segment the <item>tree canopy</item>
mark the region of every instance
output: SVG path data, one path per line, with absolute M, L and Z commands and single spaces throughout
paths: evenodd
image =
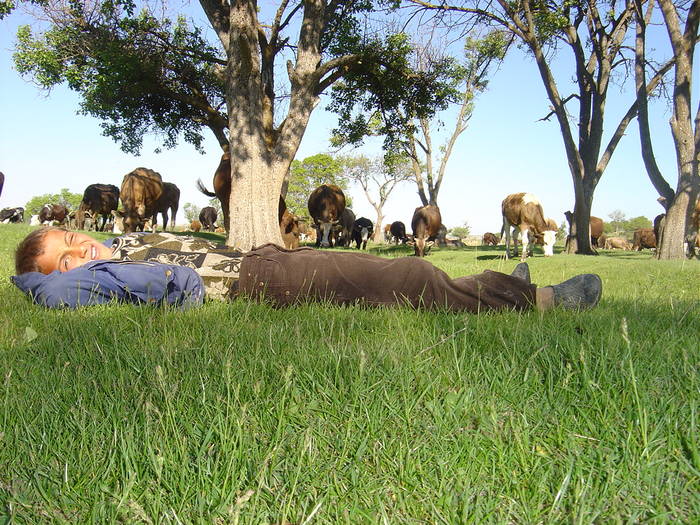
M 53 194 L 45 194 L 36 196 L 29 200 L 25 206 L 25 215 L 33 215 L 38 214 L 42 207 L 46 204 L 60 204 L 65 206 L 70 210 L 77 210 L 82 200 L 83 194 L 75 193 L 70 192 L 68 188 L 62 188 L 59 193 Z

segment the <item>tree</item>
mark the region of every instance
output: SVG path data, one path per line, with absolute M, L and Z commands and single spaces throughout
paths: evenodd
M 644 228 L 652 228 L 652 221 L 648 218 L 644 216 L 639 216 L 637 217 L 631 218 L 624 223 L 624 231 L 633 231 L 637 229 Z
M 453 228 L 449 230 L 449 234 L 461 239 L 465 238 L 470 235 L 470 231 L 471 231 L 470 227 L 466 221 L 462 225 Z
M 473 112 L 474 100 L 478 94 L 487 88 L 489 74 L 503 59 L 512 40 L 505 31 L 492 31 L 482 38 L 470 36 L 465 40 L 463 61 L 459 62 L 454 60 L 448 61 L 449 66 L 447 70 L 450 81 L 447 87 L 445 100 L 458 107 L 453 129 L 445 141 L 438 149 L 434 149 L 431 125 L 433 115 L 419 114 L 413 119 L 406 113 L 406 109 L 400 105 L 393 108 L 381 108 L 368 120 L 364 114 L 371 108 L 362 96 L 363 91 L 371 95 L 364 87 L 341 82 L 334 86 L 333 90 L 340 100 L 353 100 L 355 106 L 347 105 L 340 110 L 341 116 L 338 128 L 334 130 L 334 140 L 336 144 L 350 143 L 358 145 L 366 134 L 385 135 L 385 149 L 395 155 L 402 155 L 410 159 L 419 197 L 423 205 L 437 205 L 437 200 L 448 162 L 457 139 L 467 128 Z M 434 68 L 434 64 L 444 62 L 441 52 L 427 45 L 416 49 L 413 55 L 414 67 L 416 71 L 428 72 Z M 353 117 L 353 110 L 360 112 Z
M 25 213 L 28 215 L 37 215 L 45 204 L 60 204 L 65 206 L 70 210 L 77 210 L 82 200 L 82 194 L 70 192 L 67 188 L 62 188 L 58 194 L 45 194 L 36 196 L 29 200 L 25 206 Z
M 345 194 L 347 207 L 351 205 L 351 201 L 348 191 L 348 179 L 343 173 L 343 166 L 341 161 L 324 152 L 306 158 L 302 161 L 296 160 L 292 162 L 288 186 L 285 201 L 289 209 L 298 216 L 308 216 L 307 205 L 308 199 L 313 190 L 323 184 L 333 184 L 339 186 Z
M 495 24 L 510 31 L 533 56 L 552 109 L 542 120 L 547 120 L 554 114 L 559 126 L 573 182 L 575 199 L 572 233 L 573 237 L 567 248 L 569 252 L 595 254 L 588 235 L 592 202 L 595 189 L 629 123 L 637 112 L 636 101 L 631 104 L 604 147 L 603 136 L 608 89 L 616 71 L 626 66 L 625 39 L 634 15 L 634 2 L 626 2 L 619 11 L 614 3 L 602 4 L 580 1 L 542 2 L 531 0 L 485 2 L 481 0 L 463 0 L 462 4 L 454 5 L 426 3 L 422 0 L 407 0 L 421 9 L 431 9 L 447 19 L 451 16 L 463 17 L 461 23 L 471 23 L 476 18 Z M 563 96 L 551 65 L 554 56 L 567 48 L 571 53 L 572 71 L 566 75 L 566 79 L 575 78 L 578 92 Z M 671 65 L 667 63 L 658 70 L 647 87 L 648 91 L 653 90 Z M 566 105 L 573 101 L 579 103 L 576 117 L 570 115 Z M 574 127 L 577 128 L 578 141 L 575 137 Z
M 384 218 L 383 209 L 390 195 L 398 184 L 413 178 L 413 174 L 410 161 L 404 157 L 388 155 L 383 157 L 370 158 L 361 155 L 354 157 L 346 157 L 343 161 L 345 177 L 359 184 L 370 204 L 376 212 L 376 218 L 374 226 L 374 242 L 380 242 L 384 239 L 382 226 Z
M 627 221 L 625 213 L 620 210 L 615 210 L 608 214 L 610 221 L 604 222 L 604 230 L 606 233 L 610 233 L 624 230 L 624 226 Z
M 281 242 L 277 216 L 279 192 L 321 94 L 342 77 L 375 90 L 374 105 L 389 108 L 405 103 L 410 117 L 441 105 L 446 92 L 441 87 L 444 70 L 439 63 L 430 73 L 413 71 L 406 58 L 412 49 L 404 33 L 385 34 L 366 19 L 374 9 L 387 5 L 382 1 L 349 0 L 337 3 L 320 0 L 281 0 L 275 12 L 259 9 L 256 0 L 199 0 L 218 42 L 207 43 L 200 28 L 191 25 L 182 17 L 173 22 L 159 18 L 146 9 L 137 13 L 132 0 L 96 0 L 92 3 L 77 1 L 41 4 L 52 25 L 43 37 L 35 40 L 27 27 L 21 31 L 16 67 L 46 87 L 65 82 L 82 95 L 81 110 L 104 120 L 103 129 L 129 150 L 138 150 L 144 130 L 161 132 L 168 147 L 180 137 L 200 147 L 202 127 L 208 127 L 231 158 L 230 214 L 236 218 L 228 233 L 227 244 L 243 250 L 267 242 Z M 276 67 L 276 60 L 286 58 L 286 68 Z M 286 85 L 276 75 L 286 73 Z
M 638 121 L 642 154 L 648 176 L 660 195 L 659 201 L 666 210 L 666 215 L 657 244 L 656 257 L 660 259 L 677 259 L 685 256 L 684 244 L 694 208 L 700 192 L 700 174 L 698 170 L 700 155 L 700 143 L 698 139 L 700 116 L 700 104 L 697 110 L 694 123 L 692 112 L 692 68 L 694 51 L 698 38 L 698 30 L 700 19 L 700 1 L 693 0 L 687 10 L 684 6 L 676 6 L 672 0 L 658 0 L 673 53 L 674 75 L 672 102 L 673 112 L 670 124 L 676 151 L 678 180 L 675 192 L 664 177 L 656 163 L 651 132 L 648 120 L 648 104 L 646 72 L 650 65 L 646 58 L 647 28 L 651 21 L 655 2 L 648 1 L 646 12 L 642 3 L 636 4 L 635 77 L 639 116 Z
M 186 220 L 190 223 L 196 220 L 199 220 L 199 214 L 201 210 L 200 207 L 188 202 L 185 203 L 183 208 L 185 214 Z

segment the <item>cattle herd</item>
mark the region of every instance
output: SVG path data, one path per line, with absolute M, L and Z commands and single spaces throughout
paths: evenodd
M 157 228 L 159 213 L 162 217 L 162 229 L 174 228 L 181 192 L 175 184 L 163 181 L 161 175 L 151 169 L 140 167 L 125 175 L 120 188 L 111 184 L 91 184 L 85 190 L 78 210 L 70 211 L 63 204 L 49 203 L 29 219 L 32 225 L 60 225 L 83 230 L 112 231 L 118 234 Z M 374 235 L 374 224 L 366 217 L 357 218 L 346 202 L 342 189 L 332 184 L 322 184 L 310 194 L 307 204 L 310 221 L 305 221 L 288 211 L 284 198 L 280 194 L 278 216 L 280 231 L 285 247 L 291 249 L 299 247 L 301 241 L 313 242 L 316 247 L 351 246 L 355 244 L 357 249 L 366 249 L 368 240 Z M 518 257 L 518 240 L 522 244 L 521 261 L 531 255 L 533 244 L 543 245 L 544 256 L 552 256 L 558 227 L 556 221 L 546 217 L 538 198 L 529 193 L 515 193 L 507 196 L 501 203 L 502 227 L 499 235 L 489 232 L 483 233 L 482 244 L 488 246 L 505 245 L 505 257 Z M 384 226 L 383 237 L 385 242 L 413 246 L 415 256 L 424 257 L 436 242 L 446 246 L 448 240 L 439 209 L 434 203 L 415 208 L 411 222 L 412 234 L 407 234 L 405 224 L 398 220 Z M 224 153 L 214 175 L 212 192 L 200 180 L 196 181 L 199 191 L 220 201 L 223 214 L 223 225 L 217 223 L 217 210 L 209 205 L 201 209 L 198 219 L 190 222 L 189 231 L 227 232 L 230 227 L 229 199 L 231 190 L 230 156 Z M 596 248 L 630 250 L 654 249 L 663 223 L 664 213 L 655 218 L 653 227 L 634 230 L 632 242 L 622 237 L 605 237 L 603 220 L 591 215 L 590 226 L 591 245 Z M 0 209 L 0 223 L 24 223 L 24 207 Z M 692 228 L 695 233 L 694 244 L 691 238 L 689 249 L 700 250 L 700 198 L 692 217 Z M 565 215 L 571 229 L 574 215 L 568 210 Z M 6 177 L 0 171 L 0 195 Z M 459 239 L 452 239 L 455 246 L 463 245 Z

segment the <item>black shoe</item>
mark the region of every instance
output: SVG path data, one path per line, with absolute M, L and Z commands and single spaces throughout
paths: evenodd
M 591 308 L 597 305 L 602 294 L 602 281 L 598 275 L 594 274 L 581 274 L 552 287 L 554 292 L 554 305 L 565 309 L 578 310 L 582 310 Z
M 531 281 L 530 273 L 528 264 L 526 262 L 522 262 L 517 264 L 515 268 L 511 274 L 511 276 L 516 277 L 527 282 L 530 285 Z

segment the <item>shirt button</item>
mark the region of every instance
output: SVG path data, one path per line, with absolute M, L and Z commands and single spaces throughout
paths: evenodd
M 172 271 L 170 270 L 166 270 L 165 275 L 168 277 L 172 275 Z

